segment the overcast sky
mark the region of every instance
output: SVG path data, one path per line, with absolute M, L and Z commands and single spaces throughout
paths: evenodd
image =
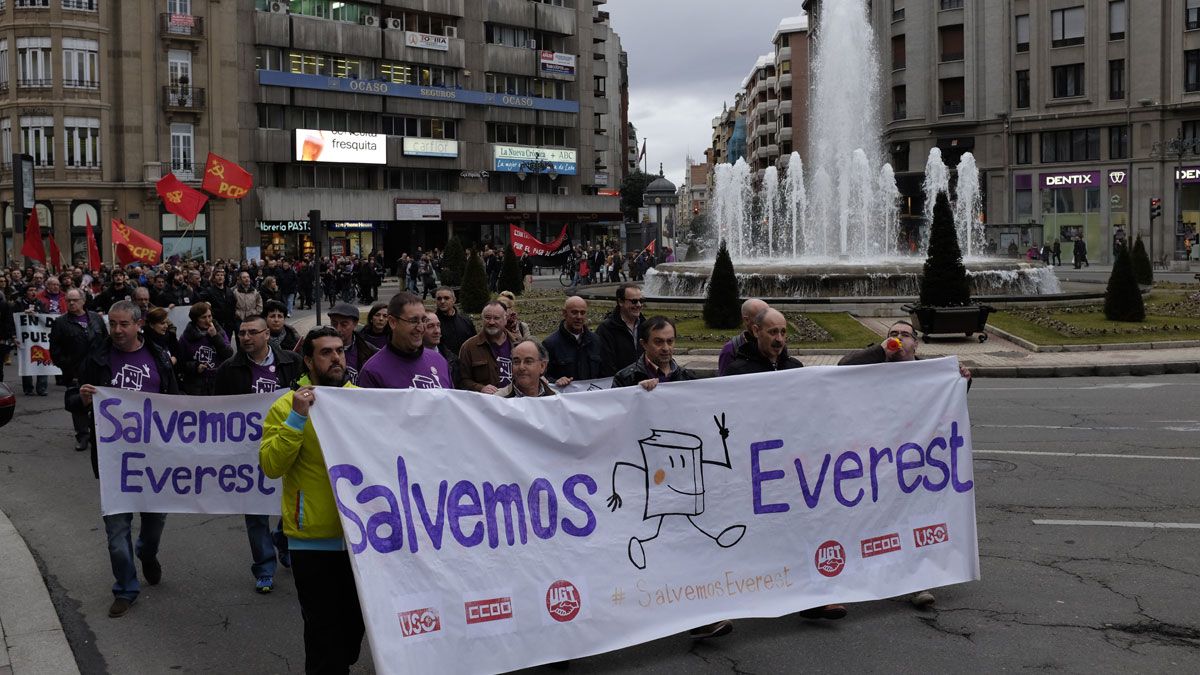
M 657 172 L 661 161 L 667 177 L 678 186 L 682 182 L 688 152 L 698 164 L 711 141 L 711 120 L 721 112 L 722 102 L 731 103 L 743 80 L 751 71 L 758 56 L 774 50 L 770 41 L 781 19 L 801 14 L 801 0 L 612 0 L 598 8 L 610 12 L 610 23 L 620 36 L 623 47 L 629 56 L 629 119 L 637 128 L 639 141 L 648 140 L 647 153 L 652 174 Z

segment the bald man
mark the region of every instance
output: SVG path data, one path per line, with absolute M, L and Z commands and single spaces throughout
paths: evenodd
M 735 353 L 744 344 L 752 339 L 751 326 L 755 317 L 770 306 L 765 301 L 755 298 L 747 299 L 742 305 L 741 312 L 744 328 L 743 332 L 733 338 L 726 343 L 720 353 L 718 361 L 718 376 L 725 375 L 730 363 L 734 360 Z
M 565 386 L 575 380 L 588 380 L 602 377 L 602 347 L 599 339 L 587 326 L 587 302 L 579 296 L 571 296 L 565 300 L 562 314 L 563 318 L 558 329 L 542 342 L 549 355 L 549 365 L 545 376 L 559 386 Z
M 726 370 L 726 375 L 732 375 L 767 372 L 803 367 L 802 363 L 787 354 L 787 321 L 782 313 L 769 307 L 758 314 L 751 325 L 751 339 L 742 344 L 735 353 L 734 358 Z

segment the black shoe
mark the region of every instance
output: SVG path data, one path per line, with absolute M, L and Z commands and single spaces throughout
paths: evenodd
M 729 620 L 723 620 L 713 623 L 695 628 L 689 631 L 689 635 L 696 640 L 720 637 L 728 634 L 733 631 L 733 623 Z
M 807 619 L 818 619 L 837 620 L 843 618 L 847 615 L 847 610 L 843 605 L 828 605 L 821 607 L 813 608 L 799 612 L 800 616 Z
M 142 571 L 146 581 L 151 586 L 156 585 L 161 582 L 162 572 L 161 564 L 155 557 L 148 559 L 142 559 Z
M 111 618 L 119 618 L 126 614 L 132 605 L 131 601 L 125 598 L 117 597 L 114 600 L 108 612 L 108 616 Z

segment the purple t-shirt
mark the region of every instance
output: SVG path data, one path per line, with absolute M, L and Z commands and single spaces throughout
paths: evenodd
M 375 334 L 364 330 L 359 333 L 365 341 L 378 349 L 382 349 L 388 344 L 390 337 L 388 333 Z
M 389 344 L 369 359 L 359 372 L 357 385 L 364 388 L 421 389 L 454 388 L 450 378 L 450 368 L 445 358 L 435 350 L 422 348 L 415 357 L 403 355 Z
M 200 376 L 204 378 L 216 378 L 216 369 L 220 364 L 217 360 L 218 352 L 210 343 L 210 338 L 205 334 L 196 342 L 191 342 L 187 337 L 185 331 L 185 336 L 179 339 L 179 349 L 191 359 L 205 366 L 205 371 Z M 218 335 L 215 339 L 228 344 L 223 332 L 218 328 Z
M 273 392 L 280 388 L 279 378 L 275 362 L 264 366 L 251 361 L 252 393 L 262 393 Z
M 345 348 L 344 355 L 346 363 L 346 368 L 347 380 L 351 383 L 357 385 L 361 369 L 364 364 L 360 363 L 356 342 L 352 341 L 349 347 Z
M 512 362 L 511 358 L 512 346 L 511 342 L 506 339 L 501 345 L 497 345 L 489 341 L 488 342 L 498 366 L 499 380 L 498 388 L 502 388 L 508 386 L 512 381 Z
M 126 352 L 113 348 L 110 353 L 109 364 L 113 377 L 110 382 L 111 386 L 133 391 L 141 391 L 153 393 L 159 393 L 161 389 L 161 382 L 153 356 L 149 348 L 143 343 L 139 349 L 133 352 Z
M 722 376 L 734 359 L 736 350 L 747 339 L 744 332 L 725 343 L 718 357 L 718 376 Z
M 70 314 L 71 319 L 77 323 L 81 326 L 86 329 L 89 325 L 89 315 L 85 312 L 78 315 Z

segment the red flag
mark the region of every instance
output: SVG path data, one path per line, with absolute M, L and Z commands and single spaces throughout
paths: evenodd
M 48 264 L 51 266 L 62 266 L 63 262 L 63 257 L 52 233 L 49 237 L 50 256 L 51 260 Z
M 655 254 L 656 248 L 656 242 L 657 241 L 653 240 L 645 247 L 644 251 L 648 252 L 652 255 Z
M 90 219 L 90 212 L 86 216 L 86 233 L 88 245 L 88 259 L 89 269 L 94 272 L 99 272 L 101 265 L 101 258 L 95 237 L 92 222 Z
M 560 234 L 553 242 L 543 243 L 525 230 L 513 224 L 510 224 L 510 241 L 515 253 L 541 257 L 559 255 L 568 251 L 571 243 L 566 239 L 567 228 L 565 224 Z
M 21 253 L 26 257 L 37 260 L 45 264 L 46 260 L 45 247 L 42 238 L 36 205 L 29 213 L 26 225 L 24 241 Z
M 253 180 L 251 174 L 236 164 L 210 152 L 207 159 L 202 189 L 217 197 L 239 199 L 245 196 L 253 186 Z
M 169 173 L 156 183 L 156 192 L 162 200 L 166 209 L 189 223 L 193 222 L 209 198 L 201 192 L 187 186 L 176 178 L 173 173 Z
M 118 262 L 122 265 L 127 265 L 133 262 L 140 261 L 152 265 L 160 262 L 163 248 L 161 243 L 127 226 L 122 220 L 113 218 L 112 223 L 112 237 L 115 245 Z
M 641 150 L 638 156 L 637 161 L 639 162 L 645 157 L 646 153 L 646 140 L 644 140 Z

